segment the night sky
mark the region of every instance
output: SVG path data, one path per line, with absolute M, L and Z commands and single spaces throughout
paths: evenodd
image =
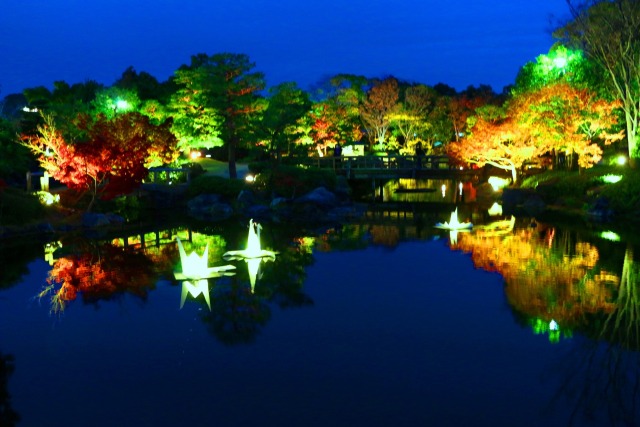
M 513 83 L 520 66 L 549 50 L 554 41 L 550 33 L 556 21 L 568 15 L 565 0 L 406 0 L 392 1 L 370 0 L 283 0 L 277 1 L 245 0 L 4 0 L 0 12 L 0 98 L 28 87 L 43 85 L 51 88 L 54 81 L 64 80 L 71 84 L 91 79 L 110 86 L 128 66 L 148 72 L 163 82 L 182 64 L 189 63 L 192 54 L 229 52 L 247 54 L 256 64 L 256 70 L 264 72 L 269 86 L 286 81 L 295 81 L 305 90 L 325 77 L 341 73 L 359 74 L 369 77 L 395 76 L 400 79 L 432 85 L 442 82 L 461 90 L 470 85 L 489 84 L 499 93 L 505 85 Z

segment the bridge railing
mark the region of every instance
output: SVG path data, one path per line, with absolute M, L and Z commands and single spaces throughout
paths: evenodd
M 321 168 L 325 168 L 368 171 L 393 171 L 406 172 L 418 169 L 431 170 L 446 170 L 450 169 L 449 157 L 432 155 L 426 156 L 409 156 L 389 155 L 387 156 L 358 156 L 324 157 L 290 158 L 287 160 L 292 163 Z
M 147 177 L 144 181 L 145 184 L 166 185 L 181 183 L 190 183 L 190 170 L 186 168 L 153 167 L 149 169 L 149 173 Z

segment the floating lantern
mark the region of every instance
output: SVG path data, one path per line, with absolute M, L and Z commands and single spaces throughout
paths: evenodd
M 489 208 L 488 213 L 491 216 L 501 216 L 503 213 L 503 209 L 501 205 L 498 203 L 496 202 Z
M 197 298 L 201 294 L 202 294 L 210 310 L 211 310 L 211 305 L 210 300 L 208 280 L 206 279 L 203 279 L 192 282 L 188 281 L 182 281 L 182 287 L 180 308 L 184 308 L 183 307 L 186 300 L 187 294 L 191 294 L 193 298 Z
M 182 272 L 174 272 L 174 277 L 178 280 L 183 281 L 181 301 L 181 309 L 189 292 L 194 298 L 202 294 L 204 297 L 210 309 L 211 308 L 208 283 L 207 279 L 227 275 L 231 275 L 236 274 L 230 270 L 235 270 L 235 266 L 231 265 L 226 265 L 218 267 L 208 267 L 208 242 L 205 248 L 203 255 L 200 256 L 194 251 L 187 256 L 181 241 L 178 237 L 177 240 L 181 260 Z
M 453 230 L 467 230 L 472 228 L 472 223 L 466 222 L 460 223 L 458 219 L 457 212 L 457 207 L 451 214 L 449 222 L 438 223 L 434 226 L 437 228 Z
M 261 261 L 271 261 L 275 260 L 276 253 L 272 251 L 262 249 L 261 246 L 260 237 L 261 225 L 256 223 L 251 219 L 249 224 L 249 228 L 247 240 L 247 247 L 243 250 L 229 251 L 222 255 L 225 260 L 235 260 L 242 259 L 247 263 L 252 291 L 253 292 Z

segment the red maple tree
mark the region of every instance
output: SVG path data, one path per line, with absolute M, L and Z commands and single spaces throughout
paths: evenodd
M 109 120 L 100 115 L 95 121 L 85 115 L 78 116 L 76 123 L 77 128 L 83 136 L 81 141 L 73 142 L 67 141 L 56 127 L 51 117 L 45 116 L 45 123 L 38 127 L 38 135 L 22 135 L 23 143 L 36 154 L 41 165 L 52 177 L 74 190 L 90 193 L 92 197 L 88 209 L 89 211 L 97 197 L 108 199 L 129 193 L 141 183 L 148 173 L 148 166 L 154 163 L 168 163 L 175 160 L 179 154 L 175 137 L 170 131 L 171 123 L 168 121 L 160 125 L 153 125 L 146 116 L 136 113 L 127 113 Z

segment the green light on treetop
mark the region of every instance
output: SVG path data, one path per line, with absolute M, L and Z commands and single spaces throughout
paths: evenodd
M 129 108 L 129 104 L 126 100 L 118 99 L 116 101 L 116 109 L 120 111 L 128 110 Z

